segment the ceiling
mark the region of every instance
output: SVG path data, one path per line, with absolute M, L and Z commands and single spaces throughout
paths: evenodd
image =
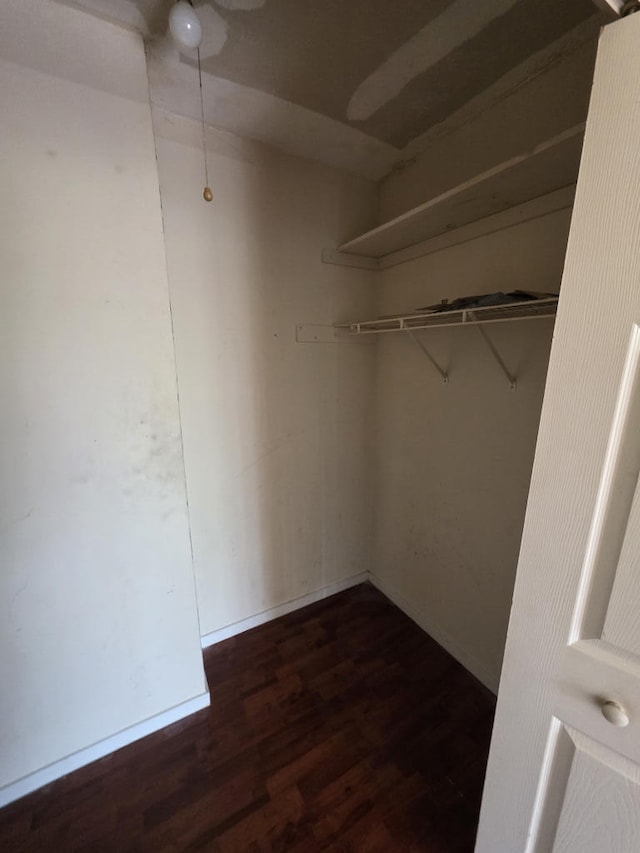
M 281 147 L 377 178 L 415 147 L 419 140 L 483 92 L 493 88 L 499 98 L 499 80 L 518 67 L 525 80 L 536 64 L 548 63 L 550 52 L 577 31 L 592 39 L 605 19 L 590 0 L 319 0 L 208 0 L 194 3 L 203 24 L 204 37 L 201 51 L 207 118 L 214 125 L 267 140 Z M 200 106 L 194 98 L 195 55 L 180 54 L 163 39 L 171 0 L 60 0 L 143 31 L 149 44 L 150 78 L 154 103 L 171 111 L 197 118 Z

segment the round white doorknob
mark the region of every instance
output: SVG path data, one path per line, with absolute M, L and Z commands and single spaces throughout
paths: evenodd
M 608 722 L 617 727 L 626 727 L 629 723 L 629 718 L 625 709 L 619 704 L 613 701 L 605 701 L 601 707 L 602 713 L 604 717 Z

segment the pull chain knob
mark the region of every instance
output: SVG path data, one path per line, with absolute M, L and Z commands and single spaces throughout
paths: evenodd
M 626 711 L 621 705 L 614 701 L 604 701 L 601 707 L 602 714 L 608 722 L 617 727 L 626 727 L 629 723 L 629 717 Z

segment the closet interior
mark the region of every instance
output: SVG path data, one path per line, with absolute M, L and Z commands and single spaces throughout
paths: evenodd
M 3 646 L 11 649 L 0 710 L 9 733 L 0 783 L 6 801 L 215 700 L 215 686 L 204 681 L 201 649 L 350 586 L 370 581 L 491 690 L 497 692 L 538 427 L 580 159 L 599 29 L 608 18 L 589 0 L 407 3 L 299 4 L 277 0 L 195 3 L 204 30 L 200 54 L 179 49 L 165 36 L 169 3 L 6 0 L 0 45 L 6 216 L 0 237 L 7 275 L 3 287 L 3 442 L 8 475 L 2 481 L 4 590 L 11 611 L 0 628 Z M 204 202 L 205 167 L 213 198 Z

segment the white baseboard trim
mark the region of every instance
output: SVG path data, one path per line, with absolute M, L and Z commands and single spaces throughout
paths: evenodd
M 357 574 L 249 617 L 203 635 L 200 640 L 203 649 L 256 627 L 361 583 L 370 582 L 489 689 L 497 695 L 499 680 L 471 655 L 457 644 L 439 625 L 429 618 L 389 584 L 369 571 Z
M 202 649 L 316 602 L 349 588 L 369 581 L 486 686 L 497 695 L 499 680 L 450 638 L 448 634 L 386 582 L 370 572 L 363 572 L 328 585 L 318 590 L 276 606 L 207 634 L 201 638 Z M 208 691 L 189 700 L 115 734 L 0 788 L 0 808 L 65 775 L 91 763 L 133 742 L 184 718 L 210 705 L 210 697 Z
M 203 649 L 284 615 L 304 607 L 354 586 L 367 582 L 369 578 L 369 572 L 363 572 L 328 585 L 320 589 L 271 608 L 249 617 L 205 634 L 200 638 Z
M 210 705 L 210 697 L 208 691 L 174 707 L 134 725 L 34 772 L 18 780 L 0 788 L 0 808 L 67 774 L 91 763 L 133 742 L 184 718 Z
M 460 663 L 491 691 L 497 695 L 498 691 L 499 679 L 465 649 L 461 648 L 444 630 L 420 609 L 410 602 L 387 583 L 369 571 L 369 579 L 371 583 Z

